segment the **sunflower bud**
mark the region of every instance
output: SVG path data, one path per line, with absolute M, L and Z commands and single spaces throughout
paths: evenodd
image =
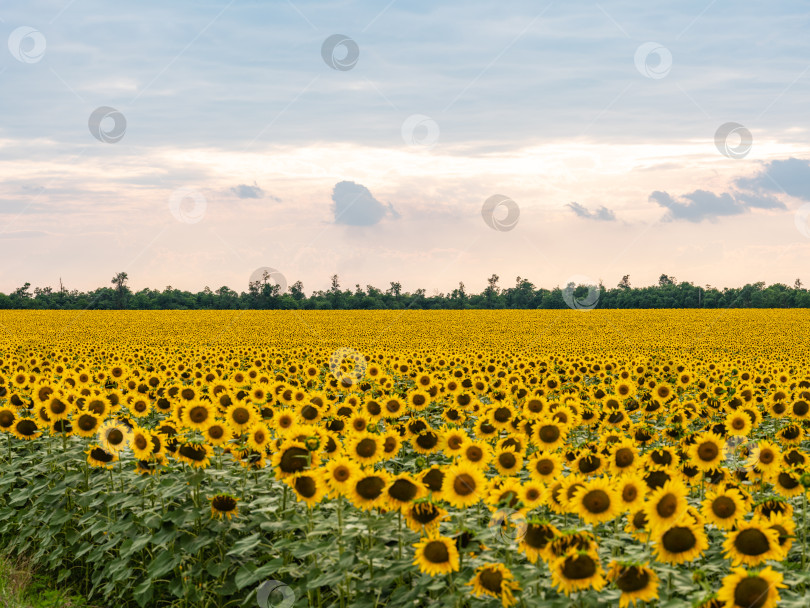
M 800 476 L 799 480 L 801 484 L 804 488 L 810 488 L 810 473 L 806 472 Z
M 415 463 L 417 468 L 420 469 L 424 468 L 426 466 L 426 462 L 424 458 L 420 457 L 418 457 Z
M 692 574 L 692 579 L 694 583 L 699 584 L 706 580 L 706 576 L 705 572 L 701 569 L 695 569 Z
M 317 451 L 320 447 L 320 439 L 315 436 L 310 436 L 305 441 L 305 447 L 310 451 Z

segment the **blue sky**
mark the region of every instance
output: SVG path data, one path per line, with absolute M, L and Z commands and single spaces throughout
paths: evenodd
M 0 85 L 0 242 L 13 263 L 0 267 L 0 292 L 24 283 L 88 288 L 107 282 L 116 271 L 127 270 L 133 287 L 244 288 L 252 271 L 264 265 L 279 269 L 290 283 L 301 278 L 308 290 L 324 288 L 336 272 L 345 286 L 400 280 L 405 289 L 451 290 L 459 280 L 478 290 L 493 272 L 509 285 L 518 274 L 550 288 L 580 274 L 614 284 L 628 272 L 634 285 L 654 282 L 660 273 L 720 286 L 759 280 L 791 282 L 805 273 L 810 230 L 799 225 L 810 199 L 810 157 L 806 111 L 810 80 L 809 10 L 802 2 L 405 2 L 121 2 L 35 1 L 5 3 L 0 13 Z M 515 200 L 521 218 L 510 230 L 495 229 L 481 218 L 483 201 L 496 194 Z M 339 33 L 360 53 L 350 69 L 333 69 L 324 59 L 323 42 Z M 122 137 L 113 144 L 91 134 L 88 119 L 101 106 L 116 110 Z M 739 125 L 718 149 L 715 134 L 727 122 Z M 734 158 L 739 135 L 749 133 L 753 143 Z M 110 133 L 113 117 L 99 127 Z

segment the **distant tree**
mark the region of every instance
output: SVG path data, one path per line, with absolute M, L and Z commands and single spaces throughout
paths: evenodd
M 629 275 L 623 275 L 622 279 L 621 280 L 617 286 L 620 289 L 630 289 Z
M 119 309 L 123 309 L 125 307 L 126 301 L 130 291 L 126 284 L 128 279 L 128 276 L 126 272 L 120 272 L 115 275 L 111 281 L 115 288 L 117 305 Z
M 676 281 L 675 277 L 671 277 L 666 274 L 661 274 L 658 281 L 659 287 L 669 286 L 670 285 L 674 285 Z

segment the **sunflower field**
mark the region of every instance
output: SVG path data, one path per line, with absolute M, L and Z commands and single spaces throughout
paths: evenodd
M 68 586 L 104 607 L 404 607 L 541 607 L 806 608 L 810 603 L 807 537 L 810 430 L 810 315 L 800 310 L 580 311 L 188 311 L 0 311 L 0 554 L 27 557 L 58 586 Z

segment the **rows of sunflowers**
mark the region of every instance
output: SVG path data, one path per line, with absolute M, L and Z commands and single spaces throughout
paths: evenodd
M 810 485 L 810 361 L 803 337 L 810 334 L 810 317 L 802 311 L 722 311 L 86 312 L 3 312 L 0 316 L 0 545 L 7 554 L 23 556 L 102 606 L 580 606 L 740 608 L 805 607 L 810 601 L 807 544 L 807 489 Z

